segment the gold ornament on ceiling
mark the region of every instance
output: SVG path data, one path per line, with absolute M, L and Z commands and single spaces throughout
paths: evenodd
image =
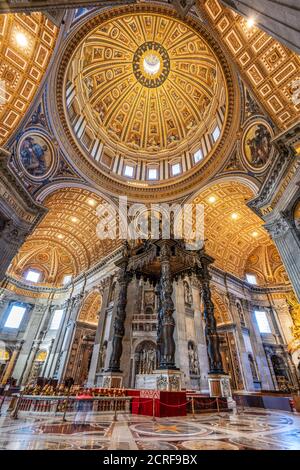
M 49 211 L 25 242 L 14 259 L 9 270 L 9 274 L 15 277 L 24 279 L 24 275 L 29 268 L 42 272 L 41 283 L 46 284 L 52 284 L 59 286 L 63 284 L 65 274 L 76 276 L 90 267 L 122 244 L 120 240 L 102 240 L 97 237 L 96 229 L 99 221 L 96 211 L 99 204 L 104 203 L 103 199 L 87 190 L 76 188 L 64 188 L 48 196 L 44 202 Z
M 170 156 L 173 152 L 178 157 L 178 146 L 183 146 L 186 150 L 201 138 L 216 120 L 216 114 L 220 106 L 226 103 L 224 79 L 221 68 L 212 50 L 202 37 L 190 27 L 177 19 L 153 13 L 124 14 L 106 22 L 89 33 L 76 50 L 68 68 L 66 82 L 66 100 L 70 123 L 85 148 L 92 148 L 97 139 L 113 154 L 117 151 L 135 159 L 137 150 L 140 156 L 155 158 Z M 78 121 L 79 114 L 81 125 Z
M 300 57 L 265 32 L 253 25 L 249 25 L 246 18 L 239 15 L 232 10 L 224 6 L 217 0 L 207 0 L 203 2 L 198 0 L 197 7 L 203 16 L 217 33 L 239 68 L 242 75 L 251 86 L 259 101 L 262 102 L 273 121 L 282 129 L 287 128 L 299 120 L 300 104 L 295 104 L 292 99 L 295 81 L 299 79 Z
M 239 182 L 233 181 L 229 181 L 213 185 L 201 192 L 192 202 L 196 204 L 203 204 L 204 208 L 204 232 L 205 246 L 208 253 L 215 258 L 215 265 L 224 271 L 229 272 L 243 279 L 245 276 L 245 264 L 249 255 L 256 247 L 266 244 L 270 244 L 270 238 L 263 226 L 263 222 L 246 204 L 254 195 L 252 190 L 247 186 Z
M 6 142 L 21 120 L 33 99 L 43 77 L 48 65 L 55 46 L 58 30 L 45 16 L 40 13 L 32 13 L 30 14 L 4 14 L 0 15 L 0 145 Z
M 247 260 L 245 266 L 245 271 L 246 273 L 255 275 L 258 285 L 264 285 L 289 284 L 289 280 L 285 270 L 278 252 L 274 244 L 270 243 L 271 244 L 261 245 L 257 247 L 252 251 Z
M 96 290 L 89 293 L 84 300 L 82 307 L 79 314 L 78 320 L 87 323 L 98 324 L 99 316 L 101 308 L 102 302 L 102 296 L 99 291 Z

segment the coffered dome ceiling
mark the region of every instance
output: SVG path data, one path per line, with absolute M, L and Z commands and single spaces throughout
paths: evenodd
M 89 34 L 77 49 L 68 69 L 66 85 L 67 89 L 68 113 L 74 132 L 78 131 L 78 120 L 79 114 L 85 125 L 80 141 L 92 153 L 97 138 L 107 149 L 135 158 L 136 152 L 152 161 L 156 161 L 162 157 L 176 156 L 180 146 L 182 151 L 190 149 L 216 121 L 217 112 L 221 107 L 220 114 L 223 118 L 225 103 L 224 85 L 221 71 L 213 52 L 201 37 L 188 26 L 175 19 L 152 14 L 142 13 L 134 15 L 127 14 L 104 23 Z
M 181 183 L 189 176 L 208 170 L 208 162 L 215 161 L 230 148 L 234 139 L 228 139 L 230 132 L 235 132 L 231 125 L 238 114 L 233 112 L 235 92 L 231 71 L 219 46 L 200 23 L 191 18 L 181 21 L 171 9 L 156 5 L 139 4 L 105 11 L 101 16 L 94 16 L 76 30 L 66 46 L 55 79 L 56 84 L 59 121 L 64 128 L 60 139 L 68 145 L 67 153 L 86 174 L 103 185 L 103 175 L 113 183 L 112 192 L 116 194 L 131 186 L 135 191 L 140 187 L 139 200 L 147 189 L 159 188 Z

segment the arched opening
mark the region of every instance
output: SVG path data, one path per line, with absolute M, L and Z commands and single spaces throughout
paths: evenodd
M 84 300 L 84 301 L 79 313 L 78 321 L 92 324 L 97 325 L 98 323 L 100 311 L 102 303 L 102 296 L 99 291 L 96 290 L 89 293 Z

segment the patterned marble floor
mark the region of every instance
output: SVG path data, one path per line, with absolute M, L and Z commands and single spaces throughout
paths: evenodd
M 63 422 L 61 417 L 26 417 L 20 416 L 16 421 L 4 414 L 0 418 L 0 449 L 19 450 L 23 449 L 76 450 L 80 449 L 89 450 L 135 450 L 139 449 L 152 450 L 242 450 L 300 450 L 300 415 L 281 411 L 265 410 L 249 408 L 238 414 L 221 413 L 220 415 L 212 414 L 197 415 L 194 421 L 192 417 L 164 418 L 158 418 L 154 421 L 148 417 L 132 415 L 119 414 L 117 423 L 112 422 L 112 415 L 106 414 L 90 414 L 86 416 L 67 416 L 67 422 Z

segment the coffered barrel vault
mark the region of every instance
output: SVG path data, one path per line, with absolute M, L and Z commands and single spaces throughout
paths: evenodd
M 21 13 L 16 15 L 0 15 L 0 132 L 0 145 L 4 144 L 16 128 L 29 106 L 40 84 L 48 65 L 54 49 L 58 32 L 57 28 L 42 14 L 37 12 L 30 15 L 26 15 Z

